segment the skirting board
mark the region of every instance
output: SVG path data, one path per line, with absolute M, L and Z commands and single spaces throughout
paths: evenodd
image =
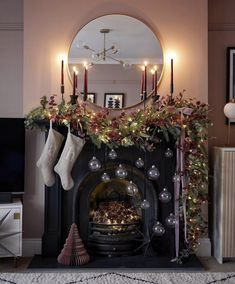
M 36 254 L 41 254 L 41 239 L 39 238 L 28 238 L 22 240 L 22 256 L 24 257 L 28 257 L 33 256 Z M 209 238 L 203 238 L 199 239 L 199 241 L 200 244 L 198 250 L 196 254 L 198 256 L 204 256 L 208 257 L 211 256 L 211 242 Z
M 41 254 L 41 246 L 42 242 L 41 238 L 26 238 L 22 240 L 22 256 L 25 257 L 30 257 L 35 255 L 36 254 Z

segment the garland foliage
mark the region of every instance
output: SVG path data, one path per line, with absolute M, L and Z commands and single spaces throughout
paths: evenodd
M 46 129 L 44 121 L 48 123 L 50 119 L 60 125 L 66 125 L 70 124 L 71 130 L 75 135 L 83 136 L 91 139 L 94 144 L 98 147 L 103 143 L 111 148 L 135 146 L 147 151 L 152 151 L 163 136 L 167 142 L 171 134 L 176 140 L 180 137 L 182 129 L 186 132 L 181 151 L 184 151 L 185 159 L 185 171 L 178 174 L 186 176 L 187 180 L 186 187 L 182 189 L 181 200 L 181 204 L 187 200 L 186 218 L 187 230 L 187 235 L 190 251 L 195 251 L 197 247 L 199 238 L 206 233 L 207 227 L 207 223 L 203 218 L 201 212 L 202 204 L 207 201 L 208 173 L 208 163 L 206 143 L 208 138 L 207 131 L 210 122 L 208 118 L 208 105 L 192 99 L 185 99 L 181 93 L 172 100 L 168 97 L 164 97 L 148 106 L 144 109 L 139 109 L 129 113 L 122 112 L 118 117 L 111 117 L 108 108 L 99 112 L 95 112 L 88 108 L 85 102 L 81 104 L 74 105 L 62 102 L 59 106 L 55 102 L 55 95 L 50 96 L 49 101 L 45 96 L 41 98 L 40 106 L 34 109 L 27 114 L 25 124 L 28 129 L 38 128 L 42 129 Z M 180 212 L 182 218 L 183 212 L 182 208 Z

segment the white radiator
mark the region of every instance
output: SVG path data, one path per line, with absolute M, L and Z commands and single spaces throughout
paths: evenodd
M 235 258 L 235 148 L 223 147 L 215 147 L 214 150 L 214 200 L 213 204 L 214 208 L 214 226 L 213 230 L 214 248 L 214 255 L 219 263 L 223 263 L 224 258 Z

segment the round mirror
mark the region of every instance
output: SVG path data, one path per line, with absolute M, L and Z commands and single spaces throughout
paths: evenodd
M 114 14 L 100 17 L 93 20 L 83 27 L 76 35 L 71 44 L 68 55 L 68 63 L 70 78 L 73 78 L 75 69 L 77 76 L 76 89 L 78 93 L 82 94 L 84 90 L 84 84 L 87 84 L 87 99 L 100 106 L 117 109 L 130 107 L 139 103 L 143 97 L 143 92 L 145 89 L 148 95 L 157 91 L 157 86 L 161 79 L 163 68 L 163 50 L 160 42 L 151 29 L 142 22 L 130 16 Z M 87 71 L 85 77 L 85 64 Z M 144 67 L 147 63 L 145 72 Z

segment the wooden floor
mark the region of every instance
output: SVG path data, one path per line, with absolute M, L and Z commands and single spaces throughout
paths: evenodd
M 235 261 L 230 261 L 223 264 L 219 264 L 213 257 L 201 257 L 199 258 L 203 265 L 205 269 L 205 271 L 210 272 L 235 272 Z M 28 264 L 30 263 L 31 259 L 32 258 L 23 258 L 23 257 L 18 259 L 16 265 L 14 265 L 14 259 L 12 258 L 0 258 L 0 272 L 22 272 L 27 271 Z

